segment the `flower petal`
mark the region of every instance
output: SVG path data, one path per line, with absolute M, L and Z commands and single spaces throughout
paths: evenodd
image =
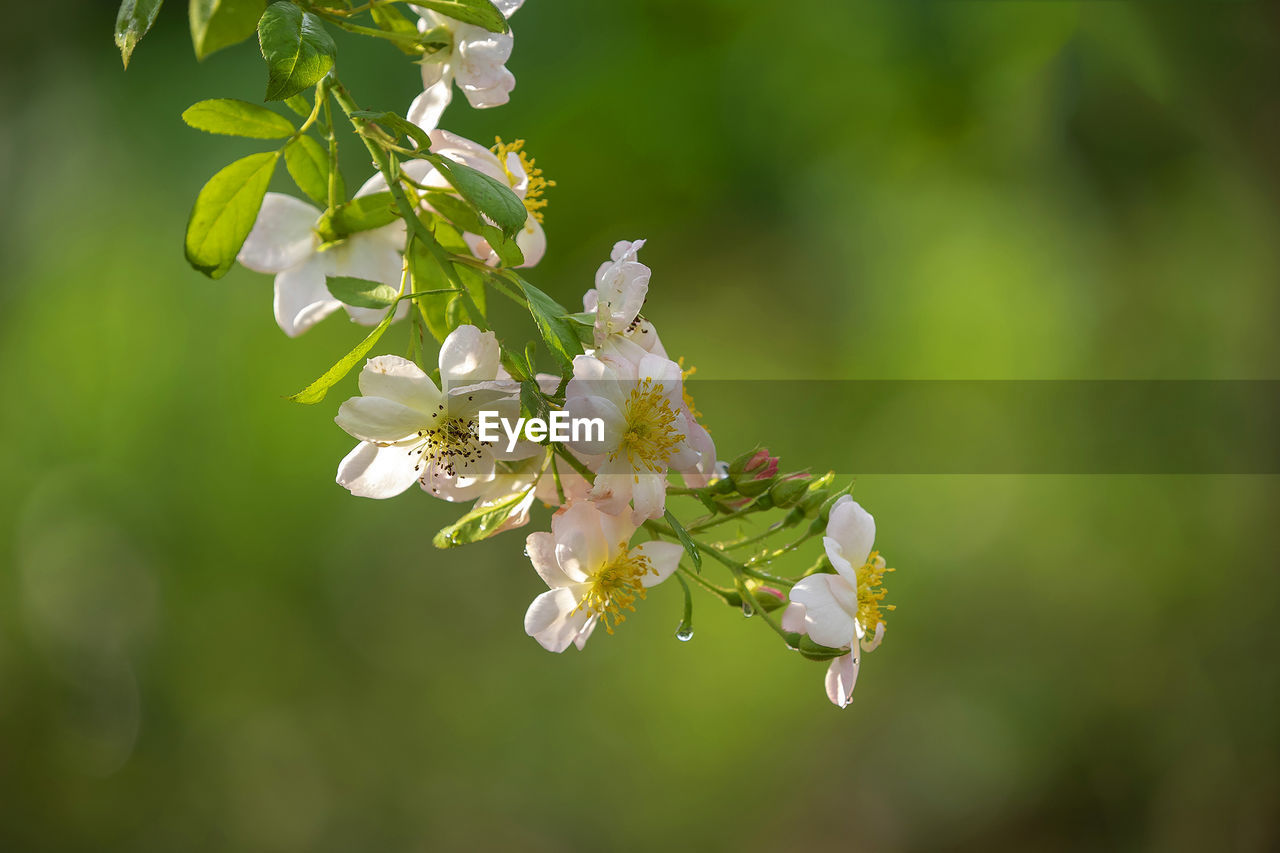
M 470 325 L 461 325 L 447 336 L 442 345 L 439 355 L 439 362 L 442 390 L 448 393 L 453 386 L 474 382 L 495 380 L 500 362 L 500 349 L 494 332 L 481 332 L 477 327 Z
M 561 569 L 556 559 L 556 542 L 552 532 L 539 531 L 527 535 L 525 551 L 535 570 L 551 589 L 570 586 L 573 582 Z
M 854 614 L 845 606 L 848 602 L 848 592 L 842 580 L 836 576 L 825 574 L 817 574 L 802 579 L 791 590 L 790 599 L 805 606 L 805 632 L 817 643 L 834 648 L 848 647 L 855 639 L 856 625 Z M 853 596 L 853 608 L 856 613 L 856 595 Z
M 582 584 L 550 590 L 536 597 L 525 614 L 525 629 L 527 634 L 535 639 L 547 650 L 558 653 L 564 651 L 582 632 L 591 616 L 589 609 L 577 609 L 581 597 L 575 593 L 581 592 Z
M 306 262 L 276 275 L 274 282 L 274 314 L 279 327 L 290 337 L 296 337 L 327 316 L 341 307 L 341 303 L 332 297 L 326 286 L 323 260 L 317 255 L 313 255 Z
M 557 561 L 563 571 L 573 580 L 581 581 L 595 573 L 607 560 L 608 548 L 601 522 L 601 512 L 592 503 L 575 503 L 557 512 L 552 519 L 552 530 L 557 543 L 556 552 Z
M 312 230 L 321 213 L 318 209 L 294 197 L 274 192 L 266 194 L 254 225 L 236 259 L 244 266 L 256 272 L 273 274 L 282 272 L 303 262 L 315 251 L 320 240 Z
M 426 86 L 423 92 L 412 101 L 407 114 L 407 120 L 426 131 L 430 131 L 436 128 L 444 111 L 452 100 L 452 73 L 446 72 L 439 80 Z M 430 63 L 423 63 L 424 70 Z
M 851 702 L 852 694 L 858 673 L 860 660 L 855 652 L 831 660 L 824 682 L 829 700 L 838 707 L 844 708 Z
M 422 413 L 401 403 L 380 397 L 353 397 L 342 403 L 335 418 L 335 422 L 350 435 L 361 440 L 385 443 L 396 442 L 414 435 L 421 430 L 431 428 L 433 416 Z
M 394 401 L 427 415 L 439 411 L 442 395 L 429 376 L 410 360 L 394 355 L 383 355 L 368 360 L 360 374 L 358 383 L 361 394 L 367 397 L 379 397 Z
M 656 573 L 645 575 L 642 579 L 643 586 L 652 587 L 662 582 L 673 574 L 685 552 L 680 544 L 650 540 L 633 550 L 648 557 Z
M 841 554 L 855 569 L 865 564 L 871 552 L 875 536 L 875 525 L 873 517 L 848 495 L 843 495 L 831 509 L 825 535 L 835 540 L 841 545 Z
M 368 442 L 362 442 L 339 463 L 336 481 L 355 495 L 370 498 L 383 499 L 393 497 L 402 493 L 418 478 L 414 468 L 415 460 L 411 445 L 396 445 L 382 446 Z

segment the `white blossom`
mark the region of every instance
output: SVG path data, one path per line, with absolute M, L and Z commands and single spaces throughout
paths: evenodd
M 356 322 L 373 326 L 383 318 L 386 310 L 344 305 L 328 291 L 327 276 L 345 276 L 377 282 L 399 289 L 402 281 L 405 226 L 400 220 L 382 227 L 352 234 L 335 244 L 325 245 L 315 229 L 322 214 L 317 208 L 297 198 L 273 192 L 266 194 L 257 219 L 238 256 L 239 263 L 256 272 L 274 274 L 274 310 L 277 324 L 289 336 L 297 336 L 342 306 Z M 403 317 L 409 308 L 406 301 L 397 308 L 397 317 Z M 356 195 L 368 194 L 367 188 Z
M 701 458 L 688 442 L 690 431 L 682 397 L 682 375 L 678 365 L 656 354 L 644 353 L 635 361 L 623 358 L 602 359 L 592 355 L 578 355 L 573 362 L 573 377 L 567 385 L 565 408 L 573 418 L 599 418 L 604 424 L 603 437 L 567 441 L 568 448 L 582 455 L 595 477 L 589 496 L 605 513 L 620 514 L 631 504 L 635 521 L 662 516 L 665 506 L 667 471 L 695 470 Z
M 860 653 L 873 651 L 883 639 L 885 627 L 880 603 L 886 593 L 881 584 L 883 574 L 889 571 L 883 558 L 872 550 L 875 534 L 874 518 L 846 494 L 832 507 L 823 541 L 827 556 L 836 572 L 813 574 L 797 582 L 790 592 L 790 602 L 781 619 L 784 630 L 807 634 L 816 643 L 836 649 L 849 649 L 849 653 L 832 660 L 826 678 L 827 693 L 832 702 L 843 708 L 850 701 L 860 662 Z
M 424 59 L 421 66 L 424 91 L 413 101 L 408 114 L 409 120 L 429 131 L 438 125 L 441 115 L 452 99 L 452 87 L 455 80 L 473 108 L 487 108 L 506 104 L 515 85 L 515 78 L 505 66 L 513 46 L 512 33 L 493 33 L 481 27 L 463 22 L 431 10 L 415 6 L 414 10 L 420 15 L 419 30 L 425 32 L 437 29 L 447 32 L 451 40 L 451 45 Z M 495 0 L 494 4 L 508 20 L 522 4 L 524 0 Z
M 335 421 L 361 443 L 340 463 L 336 481 L 360 497 L 385 498 L 400 494 L 416 480 L 432 494 L 452 502 L 475 499 L 496 477 L 496 460 L 522 460 L 538 453 L 542 448 L 523 440 L 508 451 L 505 441 L 480 442 L 477 416 L 481 409 L 498 412 L 499 417 L 516 418 L 519 411 L 518 387 L 500 372 L 498 344 L 495 335 L 464 324 L 453 331 L 443 342 L 439 357 L 441 388 L 414 363 L 390 354 L 370 359 L 359 376 L 361 395 L 343 402 Z
M 534 567 L 550 589 L 533 600 L 525 616 L 525 631 L 549 651 L 562 652 L 572 643 L 581 649 L 599 622 L 610 634 L 625 618 L 625 611 L 634 610 L 636 600 L 644 598 L 647 590 L 669 577 L 676 570 L 684 549 L 676 543 L 649 541 L 629 548 L 636 526 L 625 518 L 602 513 L 593 502 L 576 502 L 554 514 L 551 532 L 534 532 L 526 538 L 526 552 Z

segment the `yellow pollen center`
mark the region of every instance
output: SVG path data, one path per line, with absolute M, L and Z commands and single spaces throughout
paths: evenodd
M 626 620 L 624 610 L 635 611 L 634 601 L 647 597 L 643 579 L 647 574 L 657 574 L 649 559 L 641 554 L 630 552 L 625 542 L 619 544 L 619 555 L 612 561 L 601 567 L 589 580 L 589 589 L 573 612 L 586 608 L 598 615 L 608 634 L 613 634 L 615 626 Z
M 672 409 L 661 385 L 646 377 L 632 389 L 625 406 L 626 430 L 617 448 L 609 457 L 614 460 L 624 453 L 637 475 L 641 467 L 657 474 L 663 471 L 667 460 L 686 437 L 676 429 L 678 414 Z
M 490 149 L 497 157 L 507 177 L 509 183 L 513 186 L 518 183 L 518 179 L 507 165 L 508 154 L 516 153 L 527 180 L 527 187 L 523 201 L 526 208 L 530 215 L 539 222 L 543 221 L 543 210 L 548 204 L 543 196 L 547 188 L 555 186 L 555 181 L 546 179 L 541 169 L 536 167 L 534 159 L 523 150 L 525 140 L 517 139 L 510 143 L 504 143 L 501 137 L 495 137 L 495 145 Z
M 896 609 L 895 605 L 881 605 L 887 591 L 882 586 L 882 576 L 895 570 L 886 566 L 886 562 L 877 551 L 872 551 L 864 565 L 856 570 L 858 606 L 857 619 L 867 632 L 874 632 L 876 626 L 885 621 L 881 610 L 892 611 Z

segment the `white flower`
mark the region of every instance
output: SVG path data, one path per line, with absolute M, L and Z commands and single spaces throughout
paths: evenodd
M 593 503 L 577 502 L 554 514 L 551 532 L 534 532 L 526 538 L 526 553 L 550 590 L 535 598 L 525 616 L 525 631 L 549 651 L 562 652 L 571 642 L 581 649 L 598 623 L 603 622 L 608 633 L 625 618 L 624 610 L 633 610 L 636 599 L 645 598 L 646 590 L 669 577 L 676 569 L 684 550 L 677 544 L 650 540 L 632 548 L 627 546 L 637 527 L 626 519 L 604 514 Z
M 316 207 L 291 196 L 272 192 L 266 194 L 257 219 L 238 256 L 239 263 L 256 272 L 274 274 L 274 311 L 278 325 L 289 336 L 297 336 L 340 307 L 344 307 L 355 322 L 374 326 L 385 316 L 385 310 L 344 305 L 328 291 L 327 276 L 344 276 L 378 282 L 399 289 L 402 280 L 405 227 L 399 220 L 382 227 L 352 234 L 338 243 L 321 248 L 322 241 L 315 228 L 322 214 Z M 372 180 L 355 195 L 362 196 L 387 187 Z M 408 310 L 408 302 L 402 302 L 397 309 L 397 318 L 402 318 Z
M 567 447 L 585 457 L 587 466 L 596 474 L 589 498 L 608 514 L 621 514 L 632 503 L 635 522 L 664 514 L 667 470 L 694 470 L 701 458 L 688 442 L 689 428 L 682 397 L 682 375 L 678 365 L 658 355 L 645 353 L 635 362 L 625 359 L 602 359 L 587 354 L 574 357 L 572 378 L 567 386 L 565 408 L 572 418 L 598 418 L 604 423 L 603 440 L 585 439 L 567 442 Z
M 434 495 L 453 502 L 473 499 L 495 479 L 495 460 L 527 459 L 542 448 L 522 440 L 509 452 L 504 441 L 483 444 L 478 437 L 478 411 L 485 409 L 498 412 L 500 417 L 517 418 L 519 413 L 518 386 L 500 376 L 498 344 L 495 335 L 464 324 L 453 331 L 443 342 L 439 357 L 442 390 L 416 364 L 397 356 L 386 355 L 369 360 L 358 378 L 362 396 L 344 401 L 335 419 L 339 426 L 361 442 L 339 465 L 336 481 L 360 497 L 387 498 L 400 494 L 416 480 Z
M 434 129 L 452 97 L 452 85 L 455 79 L 473 108 L 480 109 L 506 104 L 515 85 L 515 78 L 505 67 L 513 46 L 512 33 L 495 33 L 421 7 L 412 7 L 420 15 L 419 30 L 423 32 L 439 28 L 448 30 L 453 44 L 428 57 L 421 63 L 424 92 L 415 99 L 408 113 L 408 119 L 426 130 Z M 524 0 L 495 0 L 494 4 L 508 20 L 522 4 Z
M 666 356 L 653 325 L 640 314 L 646 299 L 651 273 L 650 268 L 639 262 L 637 256 L 645 241 L 641 239 L 633 242 L 618 241 L 611 252 L 611 261 L 600 265 L 595 277 L 595 287 L 583 295 L 584 311 L 596 314 L 593 333 L 595 347 L 606 352 L 625 340 L 648 352 Z
M 541 221 L 541 211 L 546 203 L 542 197 L 546 188 L 555 184 L 546 180 L 531 158 L 524 152 L 522 140 L 507 144 L 499 140 L 492 150 L 448 131 L 434 130 L 430 132 L 433 152 L 475 169 L 509 186 L 517 197 L 524 203 L 529 214 L 522 229 L 514 238 L 524 257 L 522 268 L 535 266 L 546 253 L 546 238 Z M 453 192 L 453 188 L 439 171 L 423 160 L 406 163 L 403 170 L 415 181 L 431 189 Z M 486 240 L 479 235 L 464 232 L 463 237 L 475 257 L 488 264 L 497 264 L 499 259 Z
M 851 653 L 832 660 L 827 675 L 827 693 L 832 702 L 842 707 L 848 704 L 857 675 L 861 650 L 869 652 L 877 647 L 883 638 L 885 629 L 880 603 L 886 594 L 881 584 L 883 574 L 889 571 L 883 558 L 872 550 L 875 533 L 874 518 L 847 494 L 832 506 L 823 545 L 836 574 L 813 574 L 799 581 L 791 590 L 789 604 L 781 619 L 784 630 L 807 634 L 816 643 L 836 649 L 849 648 Z

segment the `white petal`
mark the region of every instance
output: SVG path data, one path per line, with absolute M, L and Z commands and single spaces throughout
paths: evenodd
M 336 481 L 357 496 L 381 499 L 389 498 L 401 494 L 418 478 L 414 469 L 415 461 L 411 446 L 403 445 L 380 446 L 369 442 L 362 442 L 342 460 L 338 468 Z
M 545 592 L 533 600 L 525 615 L 525 629 L 527 634 L 535 639 L 547 650 L 558 653 L 563 651 L 582 633 L 591 614 L 587 608 L 577 609 L 579 599 L 575 592 L 582 589 L 581 584 L 570 587 L 562 587 Z
M 296 337 L 339 308 L 342 304 L 332 296 L 327 289 L 323 261 L 319 255 L 312 255 L 306 262 L 276 275 L 274 283 L 274 314 L 279 327 L 290 337 Z
M 531 214 L 526 221 L 524 228 L 516 235 L 516 242 L 522 253 L 524 260 L 520 267 L 525 268 L 536 266 L 544 256 L 547 248 L 547 240 L 542 224 Z
M 637 473 L 632 486 L 632 496 L 634 511 L 633 518 L 639 523 L 646 519 L 655 519 L 660 517 L 664 514 L 667 479 L 664 474 L 644 473 Z
M 351 277 L 384 284 L 399 290 L 403 277 L 403 259 L 401 254 L 403 226 L 393 223 L 382 228 L 353 234 L 344 241 L 323 254 L 328 262 L 329 275 Z
M 882 641 L 885 633 L 885 623 L 879 622 L 875 627 L 874 633 L 871 639 L 862 638 L 860 644 L 863 650 L 869 652 L 875 650 Z
M 552 588 L 569 586 L 573 582 L 560 568 L 555 555 L 555 539 L 552 533 L 540 531 L 527 535 L 525 550 L 539 576 Z
M 576 452 L 589 455 L 597 455 L 609 452 L 617 448 L 622 439 L 626 429 L 626 420 L 615 404 L 603 397 L 593 396 L 583 397 L 575 396 L 566 400 L 566 409 L 573 420 L 592 420 L 599 419 L 603 424 L 602 430 L 593 425 L 581 430 L 576 440 L 570 432 L 570 441 L 565 442 L 566 446 Z
M 446 74 L 443 78 L 432 84 L 427 85 L 423 92 L 412 101 L 407 114 L 407 120 L 426 131 L 434 130 L 438 125 L 442 114 L 451 101 L 452 95 L 452 74 Z
M 558 565 L 572 580 L 584 580 L 594 574 L 607 560 L 609 548 L 604 535 L 599 511 L 592 503 L 575 503 L 557 512 L 552 519 L 552 530 L 556 540 L 556 556 Z
M 449 334 L 441 346 L 439 361 L 442 388 L 447 393 L 452 386 L 495 379 L 500 362 L 500 349 L 494 332 L 481 332 L 476 326 L 462 325 Z
M 394 355 L 383 355 L 368 360 L 361 372 L 358 382 L 361 394 L 367 397 L 382 397 L 399 403 L 426 414 L 437 412 L 443 397 L 429 376 L 410 360 Z
M 312 230 L 321 213 L 316 208 L 296 198 L 278 193 L 267 193 L 254 225 L 238 255 L 238 261 L 247 268 L 256 272 L 273 274 L 282 272 L 303 262 L 314 252 L 320 240 Z
M 781 627 L 786 631 L 796 633 L 804 633 L 806 629 L 805 622 L 805 605 L 792 601 L 786 606 L 781 617 Z
M 685 554 L 684 548 L 680 544 L 651 540 L 637 547 L 635 551 L 648 557 L 657 574 L 646 574 L 642 580 L 643 587 L 651 587 L 657 585 L 675 572 L 680 560 Z
M 834 648 L 848 647 L 855 638 L 855 617 L 844 605 L 847 601 L 847 591 L 843 589 L 843 582 L 838 577 L 827 574 L 819 574 L 804 578 L 793 587 L 789 598 L 804 605 L 806 632 L 816 643 Z M 853 607 L 856 613 L 856 595 Z
M 865 564 L 873 546 L 875 535 L 875 525 L 873 517 L 848 495 L 843 495 L 831 509 L 825 535 L 840 543 L 842 556 L 857 569 Z
M 856 682 L 860 662 L 856 653 L 852 653 L 833 659 L 830 663 L 825 679 L 826 692 L 831 702 L 841 708 L 845 707 L 851 702 L 853 689 Z
M 379 397 L 354 397 L 342 403 L 335 418 L 336 423 L 349 434 L 361 440 L 386 443 L 399 441 L 408 438 L 422 429 L 431 427 L 432 421 L 430 416 L 397 402 Z
M 505 184 L 508 183 L 506 173 L 496 155 L 486 147 L 446 130 L 437 129 L 429 133 L 432 144 L 432 152 L 476 169 Z

